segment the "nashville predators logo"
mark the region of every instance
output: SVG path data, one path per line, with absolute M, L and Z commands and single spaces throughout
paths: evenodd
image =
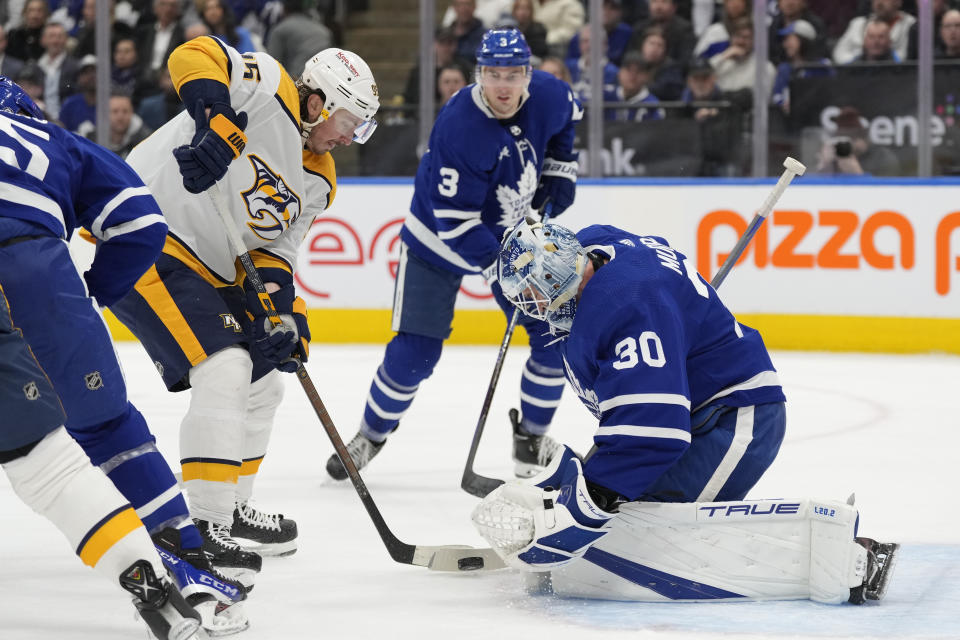
M 252 232 L 262 239 L 269 241 L 275 240 L 299 219 L 301 212 L 301 198 L 291 190 L 282 177 L 271 170 L 261 158 L 249 153 L 248 157 L 256 173 L 256 177 L 253 186 L 242 194 L 250 216 L 253 220 L 247 223 Z
M 242 333 L 242 328 L 233 315 L 233 314 L 228 313 L 226 314 L 220 314 L 220 318 L 222 319 L 224 328 L 227 329 L 232 329 L 236 333 Z

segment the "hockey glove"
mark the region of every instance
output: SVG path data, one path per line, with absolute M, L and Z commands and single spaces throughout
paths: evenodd
M 473 511 L 472 520 L 479 533 L 510 566 L 527 571 L 541 571 L 562 566 L 580 557 L 609 530 L 607 523 L 615 514 L 605 512 L 595 505 L 588 492 L 580 461 L 569 447 L 564 447 L 564 454 L 555 458 L 543 473 L 526 482 L 516 481 L 502 485 L 489 494 Z
M 551 216 L 555 217 L 567 209 L 574 201 L 578 167 L 577 159 L 578 155 L 576 151 L 568 154 L 556 153 L 545 158 L 538 187 L 532 201 L 532 207 L 538 209 L 545 203 L 548 197 L 552 203 Z
M 247 125 L 247 114 L 243 112 L 236 113 L 229 104 L 219 102 L 212 105 L 208 117 L 203 103 L 198 103 L 193 111 L 196 124 L 196 131 L 190 144 L 174 148 L 173 153 L 178 163 L 184 186 L 190 192 L 196 194 L 205 191 L 225 175 L 230 163 L 242 153 L 247 141 L 244 131 Z
M 292 373 L 298 369 L 298 362 L 306 362 L 309 354 L 308 344 L 311 337 L 306 315 L 306 305 L 302 298 L 296 297 L 292 285 L 288 285 L 269 295 L 281 319 L 281 325 L 274 326 L 255 291 L 248 290 L 246 294 L 248 310 L 252 316 L 252 340 L 263 357 L 280 371 Z

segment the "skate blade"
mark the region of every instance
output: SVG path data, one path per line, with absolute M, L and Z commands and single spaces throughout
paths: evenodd
M 168 640 L 204 640 L 209 637 L 200 624 L 196 620 L 190 619 L 185 619 L 172 626 L 167 635 Z
M 239 603 L 228 605 L 214 601 L 206 601 L 194 607 L 201 617 L 202 630 L 206 633 L 203 637 L 219 637 L 236 634 L 245 630 L 250 626 L 243 605 Z
M 255 552 L 261 556 L 272 557 L 285 557 L 294 554 L 297 550 L 297 539 L 286 542 L 273 544 L 267 544 L 259 543 L 251 539 L 243 538 L 234 536 L 234 540 L 242 546 L 245 550 Z
M 898 557 L 898 553 L 900 546 L 898 543 L 875 543 L 874 553 L 880 566 L 877 576 L 870 587 L 866 590 L 865 595 L 867 599 L 874 600 L 881 600 L 885 595 L 889 585 Z

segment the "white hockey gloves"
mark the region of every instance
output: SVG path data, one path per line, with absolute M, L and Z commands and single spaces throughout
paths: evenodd
M 527 571 L 541 571 L 561 566 L 581 556 L 609 530 L 608 522 L 615 514 L 606 512 L 597 507 L 588 492 L 580 461 L 570 448 L 564 447 L 563 454 L 556 457 L 542 473 L 529 480 L 508 482 L 491 492 L 473 511 L 472 520 L 479 533 L 510 566 Z

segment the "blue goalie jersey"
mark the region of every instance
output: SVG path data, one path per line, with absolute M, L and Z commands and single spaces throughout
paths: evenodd
M 97 241 L 97 255 L 86 279 L 91 291 L 104 306 L 114 302 L 127 292 L 154 260 L 166 236 L 167 226 L 153 197 L 138 175 L 115 154 L 54 124 L 30 117 L 0 112 L 0 236 L 0 240 L 21 235 L 47 235 L 69 240 L 76 228 L 85 227 Z
M 514 117 L 498 120 L 484 102 L 480 86 L 474 84 L 461 89 L 440 111 L 429 140 L 429 146 L 419 165 L 410 213 L 401 231 L 401 237 L 410 250 L 430 263 L 461 274 L 478 273 L 495 260 L 503 233 L 530 212 L 530 205 L 537 187 L 544 158 L 554 153 L 567 157 L 572 151 L 575 123 L 584 113 L 566 83 L 542 71 L 533 70 L 528 97 Z
M 691 414 L 704 406 L 718 404 L 734 407 L 785 401 L 778 378 L 758 331 L 738 323 L 711 286 L 704 281 L 688 258 L 668 246 L 663 238 L 634 235 L 614 227 L 594 225 L 576 234 L 585 249 L 610 260 L 596 272 L 583 289 L 569 337 L 560 343 L 567 379 L 582 401 L 600 421 L 594 440 L 598 450 L 583 466 L 586 478 L 631 499 L 635 499 L 685 452 L 691 443 Z

